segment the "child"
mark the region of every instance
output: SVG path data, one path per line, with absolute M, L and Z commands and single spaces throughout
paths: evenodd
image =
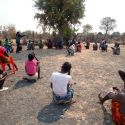
M 27 76 L 25 78 L 29 80 L 35 80 L 40 79 L 40 68 L 38 59 L 36 58 L 34 53 L 28 55 L 28 59 L 25 63 L 25 71 Z

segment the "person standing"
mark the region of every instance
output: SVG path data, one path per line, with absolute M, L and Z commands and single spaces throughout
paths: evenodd
M 20 39 L 26 35 L 21 35 L 20 32 L 17 32 L 16 35 L 16 44 L 17 46 L 16 53 L 19 53 L 20 51 Z

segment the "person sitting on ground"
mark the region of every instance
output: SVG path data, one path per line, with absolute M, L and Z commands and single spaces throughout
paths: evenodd
M 41 79 L 40 78 L 40 69 L 39 60 L 38 62 L 33 54 L 29 54 L 28 57 L 28 59 L 25 63 L 25 67 L 26 77 L 24 77 L 24 79 L 33 80 Z
M 107 100 L 111 99 L 112 101 L 112 109 L 111 107 L 112 111 L 112 118 L 116 125 L 125 125 L 125 74 L 123 75 L 122 73 L 124 72 L 119 71 L 119 74 L 124 81 L 124 89 L 122 90 L 120 90 L 116 87 L 112 87 L 110 90 L 110 91 L 106 96 L 102 97 L 101 94 L 101 92 L 98 96 L 101 104 L 102 104 Z
M 34 45 L 33 41 L 29 40 L 28 44 L 27 45 L 27 50 L 34 50 Z
M 108 45 L 107 44 L 106 40 L 104 38 L 100 44 L 100 47 L 98 47 L 102 49 L 101 50 L 103 53 L 104 51 L 107 52 Z
M 40 49 L 43 49 L 44 45 L 44 40 L 40 39 L 42 40 L 40 40 L 38 45 Z
M 0 69 L 0 91 L 7 90 L 8 88 L 7 87 L 3 87 L 5 80 L 7 76 L 7 73 Z
M 96 50 L 94 51 L 98 50 L 98 45 L 96 41 L 93 45 L 93 50 Z
M 69 103 L 71 104 L 73 102 L 72 100 L 74 91 L 73 90 L 72 88 L 71 90 L 72 82 L 72 77 L 70 75 L 70 71 L 72 66 L 71 65 L 69 62 L 65 62 L 62 66 L 61 68 L 61 72 L 53 72 L 51 76 L 51 86 L 53 93 L 53 101 L 58 104 L 62 104 Z
M 47 45 L 48 49 L 49 49 L 53 48 L 53 44 L 51 40 L 52 39 L 48 39 L 47 41 Z
M 120 45 L 118 41 L 116 41 L 114 47 L 111 47 L 113 51 L 113 54 L 116 55 L 120 55 Z
M 0 56 L 0 60 L 4 65 L 4 63 L 8 63 L 10 61 L 9 58 L 9 54 L 7 53 L 5 48 L 1 46 L 0 47 L 0 54 L 3 56 Z M 14 66 L 17 71 L 18 69 L 18 68 L 14 62 Z M 10 71 L 11 69 L 11 68 L 10 64 L 7 64 L 9 69 Z M 4 55 L 5 58 L 3 58 Z
M 8 52 L 12 53 L 14 49 L 13 50 L 12 43 L 8 38 L 6 38 L 3 43 L 4 46 L 7 52 L 8 54 Z
M 74 56 L 75 50 L 76 50 L 75 45 L 76 44 L 72 44 L 67 48 L 68 54 L 69 55 Z
M 90 43 L 87 39 L 85 47 L 87 49 L 89 49 L 90 45 Z
M 81 42 L 79 41 L 76 45 L 76 52 L 81 52 L 82 48 Z

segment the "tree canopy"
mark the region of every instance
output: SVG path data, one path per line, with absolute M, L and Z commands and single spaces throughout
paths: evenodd
M 87 33 L 91 31 L 92 30 L 92 26 L 89 24 L 87 24 L 83 26 L 83 31 Z
M 106 17 L 102 19 L 101 22 L 100 28 L 102 31 L 103 29 L 106 35 L 116 27 L 116 20 L 111 18 L 112 17 Z
M 80 23 L 79 20 L 80 19 L 83 17 L 84 17 L 85 6 L 84 4 L 85 0 L 35 0 L 35 7 L 38 11 L 35 16 L 35 17 L 38 21 L 39 25 L 43 25 L 44 27 L 48 27 L 56 31 L 58 31 L 59 34 L 63 36 L 64 34 L 64 30 L 65 32 L 68 27 L 68 29 L 72 29 L 72 26 L 78 23 Z

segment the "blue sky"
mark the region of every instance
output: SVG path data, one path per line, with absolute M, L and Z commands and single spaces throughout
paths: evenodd
M 84 19 L 81 22 L 83 23 L 79 26 L 81 27 L 86 24 L 91 24 L 93 27 L 93 31 L 95 32 L 97 32 L 101 31 L 99 29 L 100 21 L 103 17 L 107 17 L 108 16 L 112 18 L 116 19 L 117 28 L 114 29 L 114 31 L 116 31 L 125 32 L 125 27 L 124 29 L 125 21 L 124 13 L 125 11 L 125 0 L 86 0 L 86 10 Z M 26 30 L 31 30 L 40 31 L 37 27 L 37 22 L 38 21 L 34 20 L 35 10 L 33 7 L 33 0 L 0 0 L 0 25 L 13 24 L 16 26 L 17 30 L 23 31 Z M 82 31 L 82 28 L 79 28 L 79 32 Z

